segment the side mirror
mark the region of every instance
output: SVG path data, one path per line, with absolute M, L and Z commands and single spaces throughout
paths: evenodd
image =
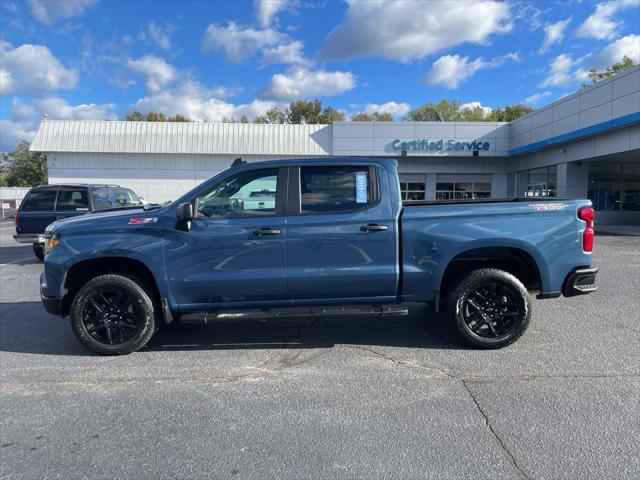
M 193 206 L 191 202 L 186 202 L 180 204 L 177 209 L 177 221 L 187 221 L 193 219 Z
M 188 231 L 191 227 L 191 221 L 194 216 L 192 203 L 188 202 L 180 204 L 177 209 L 176 216 L 176 228 L 182 230 Z

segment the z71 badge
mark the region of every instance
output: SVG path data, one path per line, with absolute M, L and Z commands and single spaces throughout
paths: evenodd
M 134 224 L 146 224 L 157 223 L 158 219 L 157 217 L 148 217 L 142 218 L 138 217 L 134 217 L 130 219 L 128 223 L 131 225 Z

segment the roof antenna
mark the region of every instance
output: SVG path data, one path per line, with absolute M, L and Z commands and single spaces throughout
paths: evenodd
M 240 156 L 233 161 L 233 162 L 231 166 L 233 167 L 239 165 L 246 163 L 246 161 L 243 161 Z

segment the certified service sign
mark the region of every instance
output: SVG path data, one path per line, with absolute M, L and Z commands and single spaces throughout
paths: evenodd
M 485 151 L 490 149 L 490 141 L 474 140 L 470 142 L 466 141 L 463 142 L 452 139 L 445 140 L 445 139 L 432 140 L 426 139 L 419 139 L 408 141 L 403 141 L 396 139 L 391 142 L 390 146 L 393 151 L 403 151 L 420 153 L 431 152 L 453 151 L 457 152 L 464 151 Z

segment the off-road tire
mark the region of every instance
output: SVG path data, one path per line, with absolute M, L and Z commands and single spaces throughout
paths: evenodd
M 157 330 L 158 320 L 154 301 L 148 292 L 151 291 L 145 283 L 136 278 L 120 274 L 108 274 L 94 277 L 78 291 L 73 300 L 70 311 L 70 320 L 73 331 L 83 345 L 94 352 L 104 355 L 122 355 L 134 352 L 145 346 Z M 123 343 L 113 344 L 106 344 L 95 339 L 88 331 L 83 321 L 83 316 L 86 304 L 101 289 L 120 290 L 134 300 L 139 313 L 137 317 L 137 329 L 133 337 Z
M 454 323 L 465 342 L 472 346 L 485 349 L 495 349 L 504 347 L 516 341 L 525 331 L 532 317 L 532 301 L 525 287 L 515 276 L 505 271 L 492 268 L 474 270 L 461 278 L 448 296 L 446 304 L 446 315 Z M 480 313 L 479 323 L 486 325 L 484 336 L 475 332 L 467 322 L 473 315 L 469 315 L 469 295 L 475 295 L 478 289 L 489 288 L 495 285 L 494 289 L 504 287 L 500 292 L 506 292 L 504 298 L 516 305 L 519 310 L 518 315 L 509 315 L 513 320 L 509 329 L 492 338 L 485 335 L 499 331 L 497 321 L 490 324 L 486 321 L 491 319 L 484 316 L 494 313 L 498 316 L 495 306 L 489 314 L 483 310 L 474 310 Z M 505 319 L 501 317 L 501 326 Z M 517 311 L 514 305 L 513 310 Z

